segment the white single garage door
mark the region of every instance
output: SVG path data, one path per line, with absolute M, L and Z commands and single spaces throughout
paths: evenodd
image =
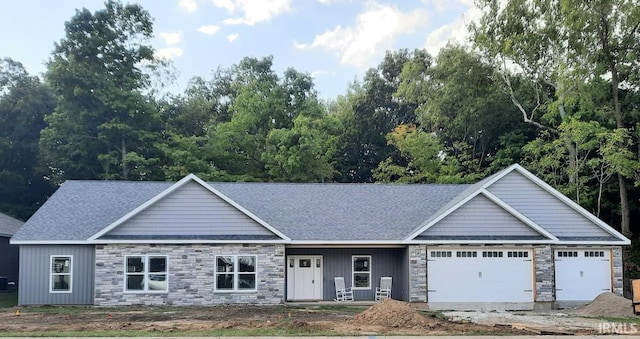
M 439 248 L 435 250 L 429 249 L 427 254 L 428 260 L 427 267 L 428 303 L 445 302 L 530 302 L 534 301 L 533 292 L 533 262 L 531 249 L 453 249 Z
M 576 249 L 559 249 L 555 251 L 555 278 L 556 300 L 561 301 L 589 301 L 593 299 L 603 292 L 611 291 L 611 271 L 610 250 Z

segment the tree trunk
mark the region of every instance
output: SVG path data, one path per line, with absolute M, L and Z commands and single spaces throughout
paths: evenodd
M 608 65 L 609 70 L 611 73 L 611 86 L 614 111 L 614 116 L 617 128 L 625 128 L 619 98 L 619 83 L 620 81 L 615 56 L 609 45 L 610 35 L 609 28 L 609 24 L 606 17 L 603 15 L 600 21 L 601 26 L 599 34 L 600 40 Z M 630 225 L 630 211 L 626 181 L 623 175 L 618 172 L 617 176 L 618 176 L 621 216 L 621 231 L 625 236 L 629 237 L 631 236 Z
M 619 190 L 620 196 L 621 218 L 621 231 L 626 237 L 630 238 L 632 234 L 630 228 L 630 212 L 628 196 L 626 181 L 624 177 L 620 174 L 618 174 Z
M 126 142 L 124 136 L 122 136 L 121 141 L 121 151 L 122 159 L 121 157 L 123 179 L 128 179 L 128 167 L 126 161 L 126 153 L 127 155 Z

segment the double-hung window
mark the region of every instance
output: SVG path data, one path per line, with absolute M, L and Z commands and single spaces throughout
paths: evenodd
M 257 257 L 254 255 L 221 255 L 215 257 L 215 290 L 223 292 L 240 291 L 256 291 L 256 265 Z
M 352 257 L 353 289 L 371 289 L 371 256 L 365 256 L 357 255 Z
M 149 255 L 142 255 L 138 256 L 125 256 L 125 290 L 135 292 L 168 292 L 168 286 L 167 261 L 167 256 Z
M 72 293 L 72 256 L 68 255 L 53 255 L 50 259 L 50 293 Z

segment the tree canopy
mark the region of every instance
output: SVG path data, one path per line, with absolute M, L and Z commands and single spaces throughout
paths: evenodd
M 334 100 L 320 100 L 311 75 L 292 68 L 276 69 L 272 56 L 241 58 L 235 65 L 217 68 L 210 77 L 194 76 L 184 92 L 158 97 L 151 87 L 151 76 L 168 65 L 158 61 L 149 41 L 153 36 L 153 18 L 140 6 L 108 1 L 100 11 L 78 10 L 65 25 L 65 37 L 54 45 L 44 79 L 29 75 L 18 61 L 2 59 L 0 68 L 0 211 L 26 219 L 65 179 L 177 180 L 191 172 L 206 180 L 227 181 L 324 182 L 471 183 L 518 162 L 623 233 L 636 237 L 640 234 L 638 200 L 640 196 L 640 106 L 638 62 L 640 53 L 640 7 L 635 0 L 608 0 L 589 2 L 573 0 L 476 0 L 483 16 L 469 28 L 474 46 L 446 45 L 434 56 L 423 49 L 390 51 Z

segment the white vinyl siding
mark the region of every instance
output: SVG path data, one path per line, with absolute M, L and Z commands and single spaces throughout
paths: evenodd
M 610 237 L 611 235 L 593 222 L 579 213 L 562 201 L 516 171 L 513 171 L 491 185 L 486 189 L 549 232 L 559 237 Z
M 73 273 L 72 256 L 66 255 L 52 255 L 50 258 L 50 276 L 49 293 L 72 293 L 72 285 Z
M 133 217 L 107 234 L 120 236 L 127 235 L 207 235 L 211 236 L 248 235 L 271 236 L 273 233 L 238 209 L 195 182 L 189 182 Z

